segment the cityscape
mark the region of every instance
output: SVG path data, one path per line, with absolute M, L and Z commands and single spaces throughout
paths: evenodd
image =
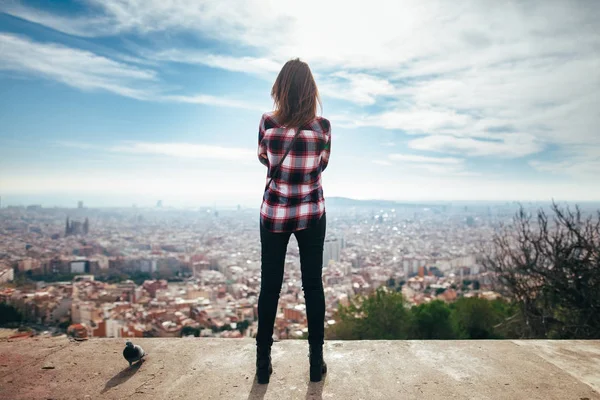
M 87 208 L 81 200 L 75 208 L 48 208 L 37 205 L 0 208 L 0 301 L 15 307 L 34 330 L 27 333 L 62 334 L 85 337 L 170 337 L 189 336 L 236 338 L 254 336 L 257 328 L 257 302 L 260 289 L 260 244 L 257 210 L 239 207 L 231 209 L 203 208 L 183 210 L 164 207 L 161 200 L 152 208 Z M 326 298 L 326 327 L 334 324 L 338 305 L 347 305 L 356 295 L 367 295 L 381 287 L 401 292 L 409 305 L 418 305 L 438 299 L 450 303 L 460 297 L 497 298 L 487 272 L 481 268 L 479 256 L 501 224 L 509 224 L 519 204 L 515 203 L 416 204 L 358 201 L 333 197 L 328 208 L 328 225 L 324 251 L 323 280 Z M 302 291 L 297 244 L 293 235 L 290 241 L 274 336 L 278 339 L 304 338 L 307 333 L 306 315 Z M 524 205 L 533 209 L 540 204 Z

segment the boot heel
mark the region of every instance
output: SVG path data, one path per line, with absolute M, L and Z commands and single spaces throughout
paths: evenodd
M 322 347 L 311 347 L 309 355 L 310 364 L 309 373 L 311 382 L 319 382 L 323 379 L 323 375 L 327 373 L 327 366 L 323 358 Z
M 327 369 L 325 364 L 321 365 L 311 365 L 310 368 L 310 381 L 313 382 L 319 382 L 323 379 L 323 375 L 326 373 Z
M 257 380 L 259 384 L 268 384 L 270 380 L 270 375 L 272 374 L 273 370 L 271 365 L 269 365 L 268 368 L 263 368 L 257 369 Z
M 257 380 L 259 384 L 265 384 L 269 383 L 270 377 L 273 371 L 271 360 L 271 348 L 270 344 L 265 346 L 257 346 L 256 374 Z

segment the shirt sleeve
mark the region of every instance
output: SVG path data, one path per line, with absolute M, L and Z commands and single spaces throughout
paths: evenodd
M 324 132 L 326 139 L 325 145 L 321 153 L 321 171 L 323 171 L 327 168 L 329 160 L 331 147 L 331 128 L 330 124 L 328 120 L 324 120 L 323 123 Z
M 264 140 L 265 132 L 265 117 L 264 113 L 259 124 L 258 145 L 258 158 L 260 162 L 264 165 L 268 167 L 269 163 L 267 153 L 267 149 L 266 144 Z

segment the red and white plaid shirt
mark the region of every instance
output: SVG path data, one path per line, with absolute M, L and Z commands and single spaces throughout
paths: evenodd
M 272 182 L 264 194 L 260 212 L 262 225 L 271 232 L 294 232 L 307 228 L 319 220 L 325 212 L 325 203 L 321 181 L 321 172 L 325 170 L 328 164 L 330 152 L 331 134 L 330 122 L 326 119 L 321 117 L 317 117 L 312 121 L 300 127 L 299 135 Z M 271 179 L 271 169 L 278 165 L 295 135 L 297 129 L 289 129 L 279 124 L 275 118 L 274 112 L 263 114 L 259 127 L 258 150 L 258 157 L 261 163 L 268 167 L 266 184 Z

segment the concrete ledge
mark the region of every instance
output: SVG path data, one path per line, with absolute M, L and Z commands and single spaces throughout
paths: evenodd
M 247 339 L 143 339 L 135 340 L 149 353 L 147 361 L 130 369 L 121 355 L 125 339 L 98 339 L 82 342 L 69 342 L 66 337 L 0 342 L 0 399 L 304 399 L 522 399 L 565 400 L 600 399 L 600 341 L 331 341 L 326 343 L 325 355 L 330 371 L 325 380 L 317 384 L 308 382 L 308 349 L 305 341 L 284 341 L 274 344 L 273 353 L 274 374 L 269 385 L 258 385 L 254 379 L 255 342 Z

